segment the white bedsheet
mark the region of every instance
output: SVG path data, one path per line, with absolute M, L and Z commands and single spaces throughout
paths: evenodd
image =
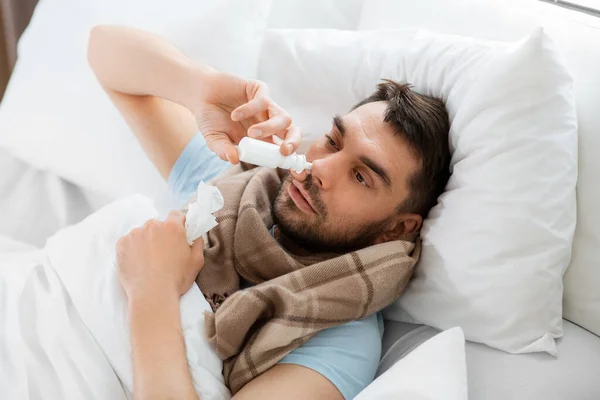
M 114 246 L 120 236 L 158 214 L 151 201 L 140 196 L 134 196 L 111 204 L 74 226 L 62 230 L 49 239 L 44 249 L 39 249 L 0 237 L 0 389 L 0 399 L 131 399 L 132 385 L 132 373 L 126 297 L 118 281 L 114 260 Z M 221 374 L 222 364 L 205 338 L 203 312 L 210 309 L 196 285 L 181 299 L 181 319 L 186 344 L 187 358 L 197 392 L 203 400 L 230 398 Z

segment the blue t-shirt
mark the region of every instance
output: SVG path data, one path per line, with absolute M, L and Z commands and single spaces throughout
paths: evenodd
M 346 399 L 352 399 L 373 380 L 377 369 L 381 354 L 381 339 L 383 332 L 383 321 L 381 315 L 377 313 L 361 320 L 351 322 L 321 331 L 304 344 L 280 360 L 279 364 L 297 364 L 311 369 L 321 374 L 334 384 Z M 218 158 L 207 146 L 201 134 L 196 134 L 180 155 L 168 177 L 168 185 L 172 192 L 183 201 L 193 197 L 200 181 L 208 181 L 230 166 L 230 164 Z

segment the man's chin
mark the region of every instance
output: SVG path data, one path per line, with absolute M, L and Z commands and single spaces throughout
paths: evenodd
M 286 230 L 291 231 L 296 231 L 295 227 L 299 227 L 305 225 L 308 216 L 300 210 L 295 206 L 286 206 L 276 210 L 274 223 L 275 223 L 279 226 L 283 226 Z

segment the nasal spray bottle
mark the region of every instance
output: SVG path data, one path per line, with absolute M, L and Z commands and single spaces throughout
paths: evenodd
M 288 156 L 281 155 L 280 145 L 245 137 L 238 144 L 239 159 L 244 162 L 270 168 L 274 168 L 291 169 L 299 173 L 305 170 L 311 170 L 312 164 L 306 161 L 305 155 L 294 153 Z

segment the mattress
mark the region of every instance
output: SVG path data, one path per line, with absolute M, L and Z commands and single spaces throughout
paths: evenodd
M 569 321 L 563 320 L 564 337 L 557 341 L 559 356 L 556 358 L 544 353 L 512 355 L 478 343 L 466 342 L 466 354 L 469 394 L 469 400 L 530 400 L 534 399 L 555 400 L 575 399 L 580 400 L 600 400 L 600 338 Z M 398 322 L 387 321 L 383 340 L 382 357 L 377 374 L 381 374 L 419 345 L 440 332 L 431 327 Z

